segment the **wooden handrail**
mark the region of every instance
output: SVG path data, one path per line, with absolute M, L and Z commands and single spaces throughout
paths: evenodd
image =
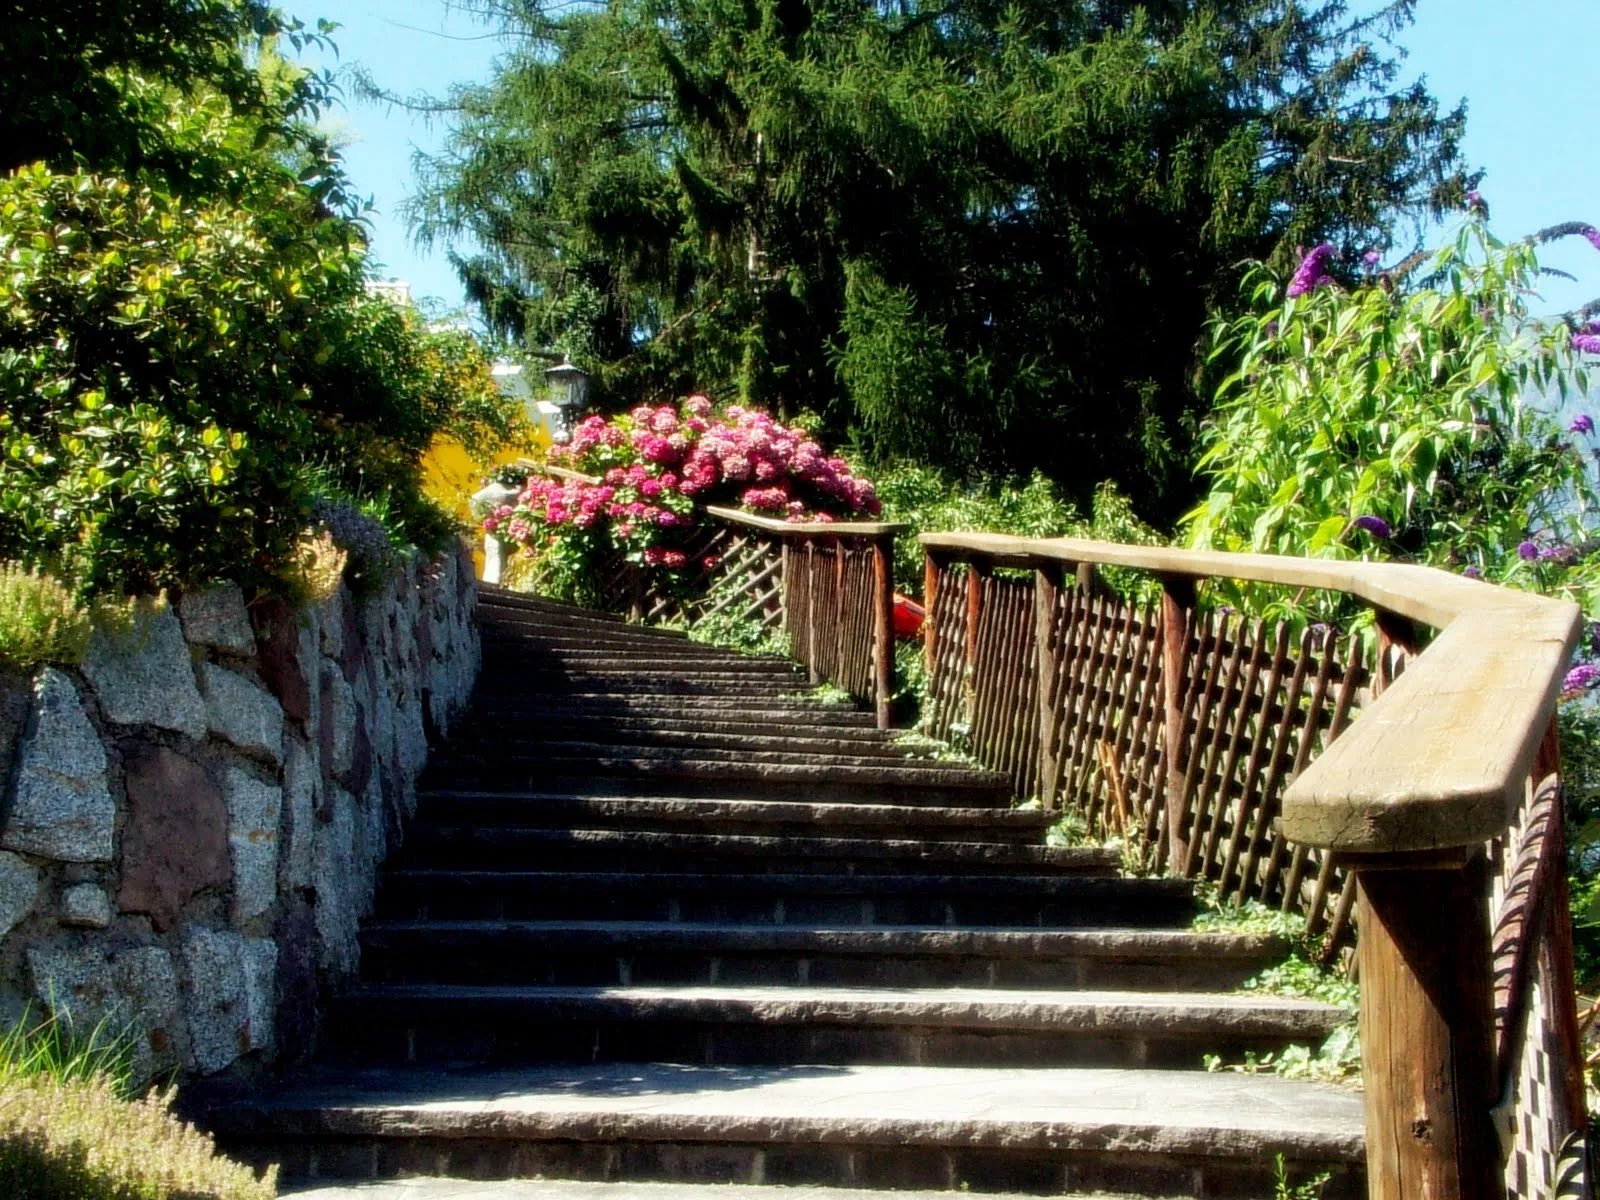
M 1334 890 L 1335 938 L 1356 905 L 1369 1190 L 1376 1200 L 1501 1196 L 1521 1167 L 1501 1161 L 1492 1109 L 1518 1078 L 1510 1073 L 1514 1055 L 1542 1054 L 1513 1126 L 1542 1121 L 1549 1146 L 1584 1123 L 1581 1089 L 1570 1085 L 1582 1059 L 1571 1003 L 1570 923 L 1558 868 L 1529 883 L 1531 913 L 1495 953 L 1525 973 L 1536 941 L 1547 976 L 1521 1042 L 1505 1041 L 1496 1060 L 1491 1002 L 1490 859 L 1511 842 L 1508 826 L 1519 814 L 1545 861 L 1558 862 L 1560 824 L 1553 714 L 1582 622 L 1578 606 L 1415 565 L 1333 561 L 971 533 L 923 534 L 930 594 L 927 656 L 937 695 L 949 706 L 953 672 L 971 679 L 983 596 L 1010 597 L 1011 638 L 1030 637 L 1042 673 L 1037 685 L 1037 775 L 1045 804 L 1056 799 L 1062 747 L 1049 739 L 1067 723 L 1078 740 L 1115 728 L 1119 742 L 1099 740 L 1103 772 L 1116 773 L 1118 747 L 1150 746 L 1146 731 L 1161 719 L 1160 770 L 1165 810 L 1147 812 L 1146 837 L 1165 819 L 1167 865 L 1188 874 L 1219 872 L 1225 890 L 1242 851 L 1241 895 L 1262 857 L 1241 838 L 1256 803 L 1254 840 L 1273 813 L 1289 860 L 1282 904 L 1296 907 L 1315 867 L 1307 929 L 1314 934 Z M 1374 608 L 1379 632 L 1376 669 L 1368 673 L 1355 640 L 1340 664 L 1330 637 L 1303 633 L 1298 657 L 1286 656 L 1288 629 L 1280 623 L 1270 652 L 1262 628 L 1195 612 L 1195 580 L 1219 578 L 1349 594 Z M 1090 586 L 1096 565 L 1147 570 L 1162 581 L 1160 693 L 1149 687 L 1153 617 Z M 994 704 L 1011 702 L 985 662 L 981 681 L 985 728 L 995 727 Z M 948 596 L 955 562 L 968 564 L 966 620 Z M 1096 798 L 1080 766 L 1064 787 L 1091 814 Z M 1285 732 L 1301 722 L 1287 789 L 1273 795 L 1285 765 Z M 1261 742 L 1275 705 L 1281 715 L 1264 780 Z M 1547 810 L 1543 835 L 1529 827 L 1537 782 Z M 1032 568 L 1033 582 L 993 580 L 995 567 Z M 1141 661 L 1145 675 L 1103 679 L 1114 647 L 1118 673 Z M 1024 630 L 1015 600 L 1026 586 L 1035 605 Z M 1244 780 L 1235 781 L 1242 737 L 1252 743 Z M 1419 654 L 1414 622 L 1440 631 Z M 1062 601 L 1055 580 L 1077 576 L 1076 597 Z M 1348 719 L 1360 683 L 1373 698 Z M 1112 725 L 1106 696 L 1119 697 L 1123 716 Z M 1233 844 L 1222 861 L 1214 852 L 1225 829 Z M 1065 751 L 1081 765 L 1086 752 L 1069 741 Z M 1157 759 L 1146 751 L 1141 760 L 1148 780 Z M 1551 1074 L 1565 1086 L 1540 1093 Z M 1270 682 L 1257 691 L 1264 662 Z
M 752 514 L 739 509 L 707 505 L 703 511 L 722 520 L 782 536 L 807 537 L 822 536 L 872 538 L 892 537 L 909 528 L 908 524 L 895 522 L 793 522 Z
M 1582 626 L 1578 605 L 1481 583 L 1432 568 L 1403 564 L 1335 561 L 1125 545 L 1070 538 L 1032 539 L 989 534 L 935 533 L 920 536 L 928 553 L 955 559 L 974 557 L 1002 565 L 1033 566 L 1060 561 L 1129 567 L 1180 579 L 1214 577 L 1348 593 L 1380 609 L 1438 628 L 1442 631 L 1346 733 L 1308 766 L 1285 792 L 1280 822 L 1286 838 L 1343 852 L 1427 851 L 1478 844 L 1504 830 L 1545 733 Z

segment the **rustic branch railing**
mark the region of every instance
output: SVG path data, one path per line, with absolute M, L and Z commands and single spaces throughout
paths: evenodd
M 890 727 L 893 686 L 893 541 L 904 525 L 885 522 L 786 522 L 719 506 L 704 506 L 686 549 L 686 567 L 669 575 L 653 573 L 621 558 L 601 567 L 601 603 L 642 622 L 687 624 L 726 613 L 787 633 L 793 656 L 807 668 L 812 684 L 831 683 L 875 708 L 879 728 Z M 522 465 L 560 479 L 596 485 L 601 480 L 577 472 L 523 460 Z
M 1050 808 L 1073 808 L 1097 829 L 1128 834 L 1169 871 L 1216 881 L 1226 894 L 1300 912 L 1331 949 L 1357 941 L 1370 1190 L 1373 1197 L 1549 1196 L 1561 1150 L 1585 1129 L 1553 728 L 1554 704 L 1580 627 L 1577 607 L 1414 566 L 1320 561 L 971 534 L 925 534 L 927 715 L 934 733 L 963 739 L 975 755 Z M 1212 577 L 1348 593 L 1376 609 L 1376 638 L 1340 638 L 1324 628 L 1299 631 L 1196 608 L 1196 583 Z M 1163 583 L 1159 605 L 1134 606 L 1096 582 L 1100 566 L 1142 569 Z M 1438 631 L 1421 651 L 1418 625 Z

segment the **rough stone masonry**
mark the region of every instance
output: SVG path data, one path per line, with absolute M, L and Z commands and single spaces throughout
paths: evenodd
M 431 737 L 442 736 L 469 700 L 480 662 L 472 563 L 464 551 L 410 561 L 380 593 L 358 600 L 345 588 L 325 603 L 297 609 L 283 602 L 246 603 L 239 587 L 225 584 L 141 608 L 131 630 L 96 633 L 81 669 L 0 676 L 0 1018 L 65 1013 L 78 1028 L 130 1028 L 139 1074 L 207 1075 L 310 1052 L 321 994 L 356 965 L 358 921 L 371 907 L 377 866 L 404 829 Z

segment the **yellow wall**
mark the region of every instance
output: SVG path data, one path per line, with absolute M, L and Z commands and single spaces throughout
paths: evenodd
M 535 427 L 526 444 L 501 448 L 485 462 L 475 462 L 457 440 L 437 437 L 422 460 L 424 493 L 467 524 L 475 524 L 470 508 L 470 497 L 483 486 L 482 479 L 493 468 L 547 449 L 549 441 L 542 428 Z M 480 537 L 474 539 L 473 557 L 477 572 L 481 577 L 483 562 Z

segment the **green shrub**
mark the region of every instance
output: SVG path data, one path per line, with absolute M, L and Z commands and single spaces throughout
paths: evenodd
M 292 547 L 308 521 L 307 481 L 319 468 L 349 495 L 383 497 L 411 541 L 438 541 L 439 517 L 420 497 L 419 458 L 437 432 L 490 439 L 512 428 L 512 405 L 497 394 L 484 354 L 456 331 L 426 331 L 416 316 L 364 294 L 365 251 L 352 222 L 320 213 L 311 194 L 292 178 L 263 173 L 246 184 L 243 197 L 182 198 L 155 182 L 50 172 L 37 165 L 0 180 L 0 556 L 44 565 L 79 589 L 141 592 L 221 578 L 274 585 L 292 559 Z
M 0 563 L 0 668 L 22 671 L 42 663 L 77 665 L 85 655 L 91 631 L 90 617 L 69 590 L 54 578 L 14 563 Z
M 0 1194 L 12 1200 L 268 1200 L 276 1195 L 275 1168 L 261 1180 L 248 1168 L 216 1155 L 211 1139 L 176 1119 L 170 1112 L 172 1092 L 155 1092 L 140 1100 L 123 1100 L 110 1077 L 56 1079 L 48 1074 L 0 1073 Z

